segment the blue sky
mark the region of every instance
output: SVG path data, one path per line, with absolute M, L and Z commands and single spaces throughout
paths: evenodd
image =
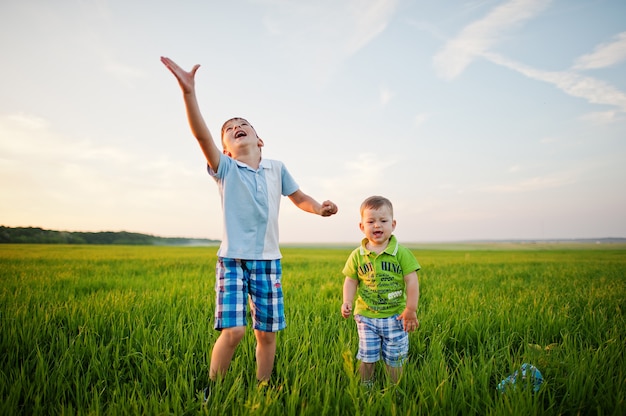
M 626 3 L 622 0 L 405 1 L 385 0 L 84 1 L 11 0 L 0 2 L 0 187 L 0 226 L 31 226 L 70 231 L 130 231 L 166 236 L 220 238 L 222 227 L 217 185 L 207 176 L 203 157 L 187 126 L 181 94 L 175 79 L 158 60 L 164 54 L 186 68 L 201 64 L 196 77 L 200 105 L 210 129 L 217 135 L 223 121 L 235 115 L 249 119 L 265 142 L 264 157 L 282 160 L 305 192 L 320 200 L 331 199 L 339 205 L 339 215 L 325 219 L 299 211 L 285 198 L 281 207 L 281 241 L 286 242 L 359 242 L 359 204 L 367 195 L 385 195 L 394 202 L 398 239 L 407 242 L 450 241 L 477 239 L 534 239 L 626 237 Z

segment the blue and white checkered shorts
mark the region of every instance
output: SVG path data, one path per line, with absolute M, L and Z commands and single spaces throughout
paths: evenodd
M 401 367 L 407 359 L 409 344 L 409 338 L 408 333 L 404 331 L 401 320 L 397 320 L 398 314 L 387 318 L 369 318 L 358 315 L 353 316 L 356 322 L 359 338 L 359 347 L 357 358 L 365 363 L 372 363 L 378 361 L 382 351 L 382 356 L 385 363 L 391 367 Z
M 247 311 L 248 299 L 250 302 L 253 328 L 259 330 L 267 332 L 276 332 L 286 327 L 281 279 L 282 275 L 282 269 L 280 259 L 272 260 L 246 260 L 227 258 L 219 258 L 216 265 L 216 281 L 215 285 L 216 299 L 214 329 L 221 329 L 247 325 Z

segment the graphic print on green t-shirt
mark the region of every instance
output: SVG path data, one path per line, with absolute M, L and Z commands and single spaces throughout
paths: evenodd
M 363 315 L 367 316 L 373 313 L 372 317 L 376 316 L 380 317 L 393 315 L 397 313 L 401 313 L 404 308 L 405 303 L 404 284 L 404 277 L 402 273 L 402 269 L 393 256 L 382 256 L 389 258 L 385 260 L 379 260 L 380 256 L 372 261 L 363 264 L 358 267 L 358 273 L 360 284 L 358 290 L 357 309 L 361 310 L 365 308 Z
M 373 318 L 383 318 L 402 313 L 406 305 L 406 297 L 404 276 L 420 269 L 420 265 L 410 250 L 398 244 L 396 238 L 392 235 L 386 249 L 380 255 L 366 249 L 367 239 L 363 240 L 361 246 L 351 253 L 344 267 L 343 272 L 345 276 L 358 280 L 357 295 L 354 313 L 363 316 Z

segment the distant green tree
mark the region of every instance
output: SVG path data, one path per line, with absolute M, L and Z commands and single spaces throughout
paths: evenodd
M 85 244 L 108 245 L 177 245 L 200 244 L 214 244 L 219 242 L 217 240 L 203 239 L 167 238 L 144 234 L 127 232 L 75 232 L 48 230 L 37 227 L 12 227 L 0 226 L 0 244 Z

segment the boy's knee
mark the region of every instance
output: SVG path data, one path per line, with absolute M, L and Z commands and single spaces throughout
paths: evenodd
M 276 333 L 272 332 L 268 332 L 256 330 L 255 335 L 257 339 L 257 343 L 259 344 L 266 345 L 270 345 L 275 343 L 276 341 Z
M 244 325 L 239 327 L 235 327 L 222 329 L 222 333 L 221 333 L 220 337 L 225 337 L 225 338 L 231 346 L 235 346 L 239 344 L 239 343 L 243 338 L 245 334 L 246 328 Z

